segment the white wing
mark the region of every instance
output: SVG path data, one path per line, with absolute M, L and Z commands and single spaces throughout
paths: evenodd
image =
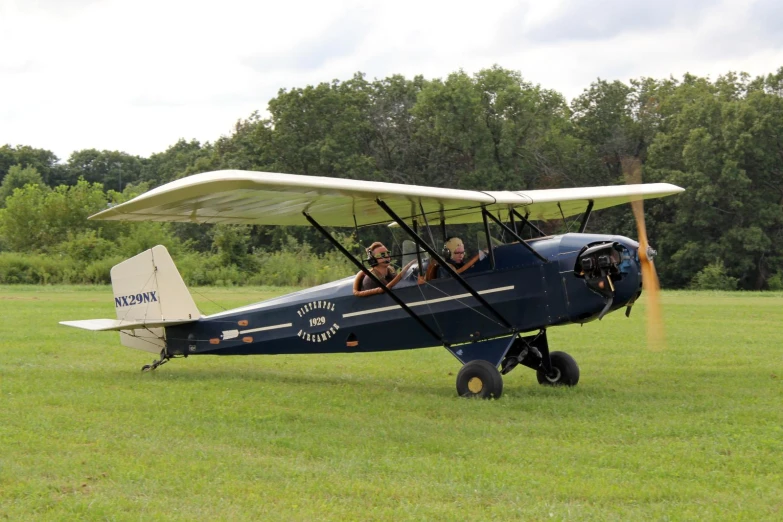
M 544 190 L 483 192 L 356 180 L 274 173 L 227 170 L 193 175 L 156 188 L 129 201 L 96 214 L 90 219 L 142 221 L 161 221 L 274 225 L 309 225 L 302 212 L 310 214 L 324 226 L 349 227 L 389 222 L 390 218 L 378 205 L 376 200 L 382 200 L 401 217 L 406 218 L 427 213 L 430 222 L 444 217 L 450 224 L 480 222 L 483 216 L 475 210 L 482 206 L 494 212 L 514 208 L 530 213 L 530 218 L 544 220 L 576 215 L 584 211 L 590 201 L 594 202 L 594 210 L 642 199 L 661 197 L 684 191 L 679 187 L 666 183 Z

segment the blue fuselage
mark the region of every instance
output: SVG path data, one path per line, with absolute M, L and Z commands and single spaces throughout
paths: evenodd
M 544 263 L 521 244 L 508 244 L 494 248 L 495 268 L 491 269 L 488 256 L 461 275 L 513 327 L 508 328 L 468 292 L 457 280 L 447 277 L 432 280 L 424 284 L 402 280 L 392 291 L 441 338 L 429 333 L 386 294 L 363 297 L 353 296 L 353 277 L 226 312 L 201 318 L 198 322 L 166 328 L 168 353 L 174 355 L 215 354 L 219 355 L 353 352 L 399 350 L 470 342 L 559 325 L 594 320 L 605 306 L 605 298 L 588 288 L 575 269 L 576 259 L 585 246 L 603 242 L 616 242 L 626 254 L 618 277 L 613 281 L 614 297 L 611 310 L 623 307 L 636 298 L 641 288 L 641 281 L 636 242 L 625 237 L 585 234 L 567 234 L 533 241 L 528 244 L 549 261 Z

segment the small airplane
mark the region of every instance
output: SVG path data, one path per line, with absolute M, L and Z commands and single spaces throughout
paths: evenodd
M 173 358 L 203 355 L 296 354 L 391 351 L 443 345 L 463 365 L 456 378 L 457 393 L 465 397 L 500 398 L 503 388 L 503 376 L 519 365 L 533 369 L 542 385 L 577 385 L 580 370 L 574 359 L 563 351 L 550 352 L 545 331 L 552 326 L 588 322 L 625 307 L 627 316 L 644 287 L 654 293 L 657 282 L 642 217 L 637 214 L 640 242 L 621 236 L 584 233 L 592 210 L 679 193 L 685 189 L 664 183 L 521 191 L 475 191 L 276 173 L 226 170 L 192 175 L 162 186 L 94 215 L 89 219 L 312 226 L 359 268 L 357 275 L 210 316 L 202 316 L 165 247 L 158 245 L 113 267 L 111 276 L 117 319 L 64 321 L 60 324 L 96 331 L 119 331 L 122 345 L 160 355 L 141 370 L 153 370 Z M 409 237 L 408 263 L 386 287 L 372 269 L 372 251 L 363 261 L 350 253 L 326 227 L 359 228 L 371 225 L 392 225 Z M 457 270 L 448 261 L 448 252 L 440 251 L 431 232 L 439 226 L 444 237 L 446 224 L 482 224 L 487 246 L 467 271 Z M 578 233 L 547 236 L 531 222 L 581 216 Z M 500 245 L 490 235 L 490 225 L 502 231 L 507 241 Z M 361 291 L 361 281 L 368 276 L 381 287 Z M 539 237 L 522 239 L 524 228 Z

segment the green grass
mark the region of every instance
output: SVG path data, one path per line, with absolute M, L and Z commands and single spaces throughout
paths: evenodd
M 664 292 L 668 348 L 658 353 L 645 348 L 643 300 L 629 319 L 616 312 L 599 323 L 550 329 L 551 348 L 567 351 L 577 359 L 583 375 L 577 388 L 539 387 L 532 371 L 521 367 L 505 377 L 504 395 L 498 402 L 457 399 L 454 386 L 458 363 L 441 348 L 380 354 L 246 357 L 194 357 L 172 361 L 151 373 L 138 372 L 153 356 L 121 347 L 116 334 L 86 332 L 57 325 L 59 320 L 114 316 L 109 287 L 3 287 L 0 293 L 0 520 L 150 520 L 783 520 L 783 294 Z M 276 288 L 194 290 L 194 296 L 205 313 L 249 303 L 283 292 Z

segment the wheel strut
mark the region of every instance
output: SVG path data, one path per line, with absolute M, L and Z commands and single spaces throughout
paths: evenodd
M 146 372 L 154 370 L 160 366 L 166 363 L 170 358 L 166 353 L 165 347 L 160 354 L 160 358 L 152 362 L 152 364 L 144 365 L 141 369 L 142 372 Z

